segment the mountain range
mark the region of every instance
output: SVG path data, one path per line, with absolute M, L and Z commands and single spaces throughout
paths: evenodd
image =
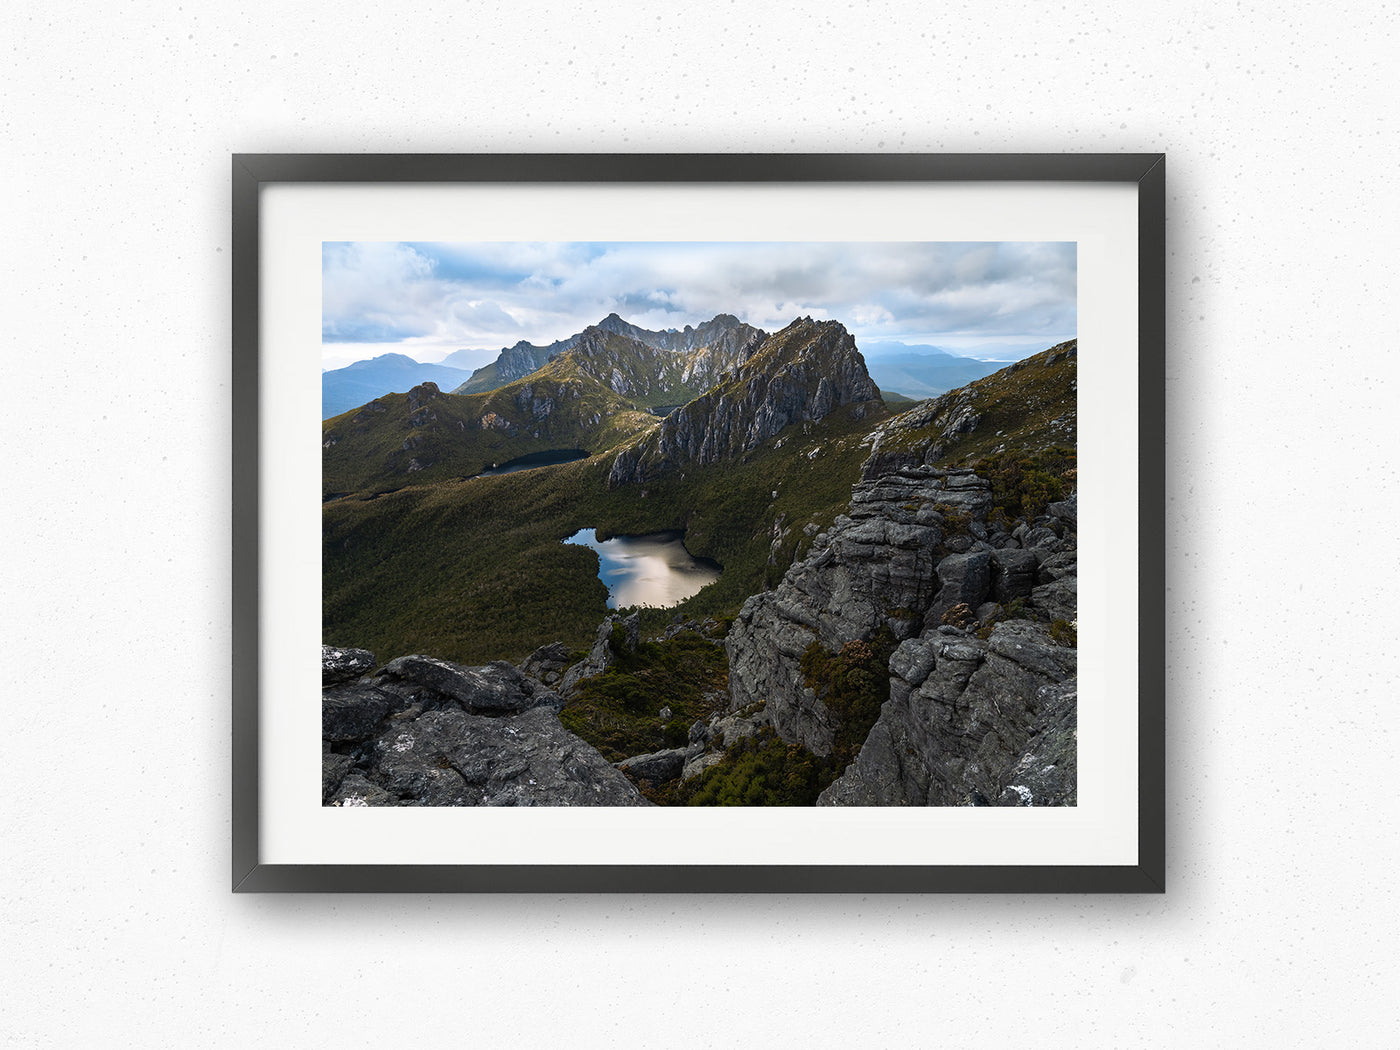
M 937 396 L 1004 368 L 1007 362 L 983 361 L 954 354 L 935 346 L 906 344 L 895 342 L 866 343 L 861 349 L 872 377 L 883 390 L 895 391 L 916 400 Z
M 744 347 L 768 334 L 725 313 L 696 326 L 656 331 L 640 328 L 612 312 L 595 326 L 544 346 L 523 341 L 501 350 L 490 364 L 468 369 L 481 352 L 458 349 L 436 364 L 422 364 L 402 354 L 388 354 L 323 373 L 323 418 L 330 418 L 393 391 L 402 392 L 419 383 L 431 382 L 444 392 L 467 394 L 490 392 L 536 371 L 554 359 L 576 348 L 590 333 L 618 335 L 657 350 L 694 357 L 693 374 L 677 387 L 677 397 L 694 387 L 693 379 L 716 376 Z M 871 377 L 882 390 L 916 400 L 940 394 L 1004 367 L 1004 362 L 974 360 L 933 346 L 885 342 L 861 347 Z
M 439 364 L 423 364 L 403 354 L 390 353 L 322 373 L 323 419 L 335 416 L 364 404 L 390 391 L 405 390 L 424 382 L 431 382 L 442 388 L 451 389 L 469 379 L 469 373 L 461 369 Z
M 684 332 L 658 333 L 637 329 L 614 315 L 569 339 L 570 346 L 531 371 L 492 388 L 468 392 L 469 382 L 446 395 L 435 382 L 423 382 L 404 394 L 387 394 L 323 423 L 323 489 L 326 496 L 375 487 L 382 490 L 400 487 L 410 474 L 415 482 L 448 477 L 471 477 L 492 466 L 524 455 L 564 448 L 600 451 L 656 424 L 657 415 L 693 400 L 731 373 L 767 344 L 766 334 L 726 315 Z M 504 352 L 491 382 L 526 366 L 529 353 Z

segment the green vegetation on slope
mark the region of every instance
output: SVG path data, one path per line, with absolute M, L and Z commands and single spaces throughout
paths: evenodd
M 591 379 L 530 376 L 485 394 L 462 395 L 444 394 L 431 387 L 417 387 L 408 393 L 387 395 L 323 423 L 322 498 L 359 492 L 387 492 L 411 485 L 471 477 L 497 463 L 533 453 L 565 448 L 580 448 L 595 452 L 611 447 L 656 423 L 655 418 Z
M 688 781 L 673 785 L 669 793 L 652 799 L 660 804 L 699 806 L 813 806 L 819 794 L 841 773 L 831 759 L 821 758 L 801 746 L 785 744 L 769 726 L 754 735 L 741 740 L 727 750 L 723 760 Z
M 560 540 L 588 526 L 607 536 L 681 529 L 690 553 L 718 561 L 725 569 L 720 579 L 674 609 L 643 611 L 643 629 L 654 632 L 677 611 L 687 617 L 733 616 L 746 597 L 776 583 L 801 547 L 845 507 L 867 451 L 860 442 L 870 425 L 888 415 L 878 403 L 840 408 L 821 421 L 796 424 L 738 460 L 675 472 L 653 484 L 607 488 L 608 456 L 513 474 L 409 487 L 384 495 L 336 500 L 323 506 L 323 642 L 361 646 L 388 657 L 420 652 L 471 665 L 498 659 L 520 660 L 537 646 L 555 641 L 586 648 L 608 610 L 595 552 Z
M 1053 446 L 1044 450 L 1028 452 L 1019 450 L 993 453 L 977 461 L 977 472 L 991 482 L 994 512 L 1009 522 L 1018 519 L 1031 520 L 1045 513 L 1047 504 L 1064 499 L 1074 489 L 1077 472 L 1077 459 L 1075 449 Z
M 840 721 L 833 742 L 831 758 L 838 772 L 854 759 L 889 696 L 890 679 L 888 665 L 896 644 L 893 635 L 887 627 L 882 627 L 870 641 L 851 640 L 837 652 L 831 652 L 815 641 L 808 646 L 800 661 L 805 683 Z
M 1023 454 L 1074 445 L 1077 420 L 1077 340 L 1070 340 L 909 410 L 897 417 L 885 428 L 880 447 L 882 453 L 932 449 L 934 463 L 947 466 L 972 466 L 989 456 L 1006 452 Z
M 634 652 L 615 646 L 616 662 L 604 673 L 584 680 L 560 715 L 564 726 L 598 749 L 611 762 L 631 756 L 685 746 L 689 728 L 696 720 L 707 720 L 727 704 L 727 663 L 723 647 L 691 631 L 684 631 L 663 642 L 642 641 Z M 662 721 L 658 712 L 669 707 L 670 717 Z
M 848 642 L 837 652 L 830 652 L 814 641 L 800 661 L 806 683 L 841 720 L 830 756 L 820 757 L 799 745 L 784 743 L 769 726 L 727 748 L 722 760 L 691 780 L 669 786 L 648 796 L 659 804 L 702 806 L 812 806 L 821 792 L 837 778 L 855 758 L 889 695 L 888 661 L 896 643 L 888 630 L 883 630 L 874 640 Z

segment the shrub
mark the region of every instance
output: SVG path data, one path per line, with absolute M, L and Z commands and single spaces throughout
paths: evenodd
M 941 618 L 941 624 L 948 626 L 953 626 L 961 629 L 965 629 L 975 622 L 975 615 L 969 606 L 965 603 L 958 603 L 946 611 Z
M 835 736 L 832 756 L 838 770 L 843 769 L 855 757 L 889 696 L 888 662 L 895 645 L 893 633 L 883 626 L 869 641 L 853 640 L 844 644 L 839 652 L 833 653 L 816 641 L 808 646 L 801 659 L 804 682 L 839 720 Z
M 708 718 L 726 703 L 727 667 L 724 650 L 692 632 L 682 632 L 666 642 L 641 642 L 635 651 L 623 651 L 609 670 L 580 682 L 577 695 L 567 703 L 559 718 L 565 727 L 598 749 L 611 761 L 662 749 L 685 746 L 690 723 Z M 672 709 L 672 718 L 663 724 L 656 713 L 665 705 Z
M 998 610 L 976 630 L 976 636 L 984 640 L 990 637 L 996 625 L 1009 620 L 1020 619 L 1032 619 L 1032 615 L 1025 598 L 1019 596 L 1003 606 L 998 606 Z
M 1043 514 L 1048 504 L 1065 498 L 1074 487 L 1076 475 L 1076 453 L 1071 449 L 1056 447 L 1031 454 L 1009 451 L 990 455 L 977 462 L 975 469 L 991 483 L 994 508 L 1001 509 L 1008 519 L 1031 520 Z
M 1077 623 L 1060 618 L 1056 618 L 1051 622 L 1049 633 L 1052 640 L 1061 645 L 1072 648 L 1077 647 Z
M 938 511 L 943 518 L 944 528 L 947 533 L 959 533 L 967 531 L 974 519 L 971 513 L 956 508 L 947 504 L 937 504 L 934 509 Z
M 765 727 L 753 736 L 743 739 L 731 748 L 722 761 L 676 789 L 672 800 L 692 806 L 814 806 L 817 797 L 835 778 L 838 771 L 830 759 L 823 759 L 798 745 L 786 745 L 771 728 Z

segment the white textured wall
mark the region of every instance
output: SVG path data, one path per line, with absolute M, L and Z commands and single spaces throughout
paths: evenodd
M 922 3 L 501 3 L 61 4 L 23 0 L 0 13 L 0 285 L 3 337 L 3 801 L 0 805 L 0 1040 L 10 1045 L 671 1045 L 1396 1046 L 1397 922 L 1397 558 L 1397 208 L 1394 4 L 1004 4 L 949 10 Z M 1168 151 L 1169 159 L 1170 892 L 1163 898 L 368 898 L 233 896 L 228 892 L 229 161 L 232 151 Z

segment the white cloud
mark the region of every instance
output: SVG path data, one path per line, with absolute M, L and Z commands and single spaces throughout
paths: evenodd
M 726 312 L 771 331 L 807 314 L 841 320 L 861 339 L 901 341 L 1034 343 L 1064 338 L 1076 332 L 1076 261 L 1074 244 L 884 242 L 880 243 L 686 244 L 654 243 L 366 244 L 326 245 L 323 264 L 325 349 L 341 357 L 335 342 L 375 344 L 387 349 L 415 345 L 424 353 L 468 347 L 494 350 L 522 339 L 544 344 L 574 333 L 612 312 L 648 328 L 681 327 Z

